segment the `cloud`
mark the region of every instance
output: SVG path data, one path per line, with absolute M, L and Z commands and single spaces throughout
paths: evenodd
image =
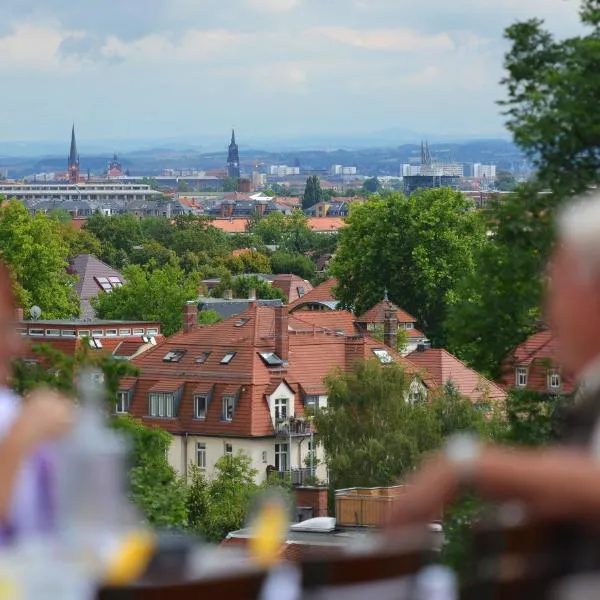
M 415 31 L 407 29 L 396 29 L 362 30 L 340 27 L 317 28 L 315 32 L 341 43 L 369 50 L 382 50 L 396 52 L 410 52 L 434 49 L 450 50 L 454 49 L 454 42 L 446 32 L 435 35 L 422 35 Z
M 65 36 L 56 28 L 40 25 L 25 25 L 16 28 L 5 36 L 0 38 L 0 70 L 6 71 L 20 69 L 45 70 L 58 68 L 59 62 L 57 55 Z
M 259 11 L 270 12 L 270 13 L 275 12 L 277 13 L 290 11 L 296 8 L 300 5 L 300 0 L 246 0 L 248 6 L 255 10 Z

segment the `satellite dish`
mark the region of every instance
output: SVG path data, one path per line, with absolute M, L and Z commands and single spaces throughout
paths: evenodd
M 36 320 L 41 316 L 42 312 L 41 308 L 39 306 L 35 305 L 30 309 L 30 314 L 33 319 Z

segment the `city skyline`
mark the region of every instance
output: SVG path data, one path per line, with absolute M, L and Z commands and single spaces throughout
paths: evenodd
M 100 4 L 89 1 L 74 5 L 63 0 L 7 0 L 0 35 L 0 71 L 7 89 L 0 118 L 0 141 L 62 140 L 74 120 L 85 139 L 167 138 L 205 134 L 212 137 L 236 127 L 246 138 L 351 133 L 362 134 L 393 128 L 450 135 L 498 135 L 504 126 L 495 101 L 501 98 L 502 55 L 506 48 L 501 31 L 514 20 L 534 17 L 545 18 L 549 29 L 563 36 L 578 32 L 576 0 L 511 0 L 482 7 L 476 0 L 458 0 L 450 5 L 440 0 L 430 0 L 426 9 L 405 0 L 329 0 L 325 5 L 315 0 L 231 0 L 224 9 L 217 0 L 175 0 L 131 1 L 122 5 L 114 0 Z

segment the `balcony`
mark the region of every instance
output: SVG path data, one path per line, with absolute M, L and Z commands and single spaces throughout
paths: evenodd
M 311 435 L 314 431 L 314 427 L 312 421 L 307 418 L 289 417 L 291 418 L 277 420 L 275 424 L 275 432 L 278 437 L 299 437 Z
M 282 481 L 289 481 L 293 486 L 314 485 L 316 480 L 316 468 L 299 468 L 283 471 L 274 471 Z

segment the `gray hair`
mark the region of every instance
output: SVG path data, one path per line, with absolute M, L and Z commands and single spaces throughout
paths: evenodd
M 560 241 L 576 252 L 580 262 L 582 273 L 585 277 L 600 277 L 600 191 L 594 191 L 567 204 L 558 216 L 558 229 Z

